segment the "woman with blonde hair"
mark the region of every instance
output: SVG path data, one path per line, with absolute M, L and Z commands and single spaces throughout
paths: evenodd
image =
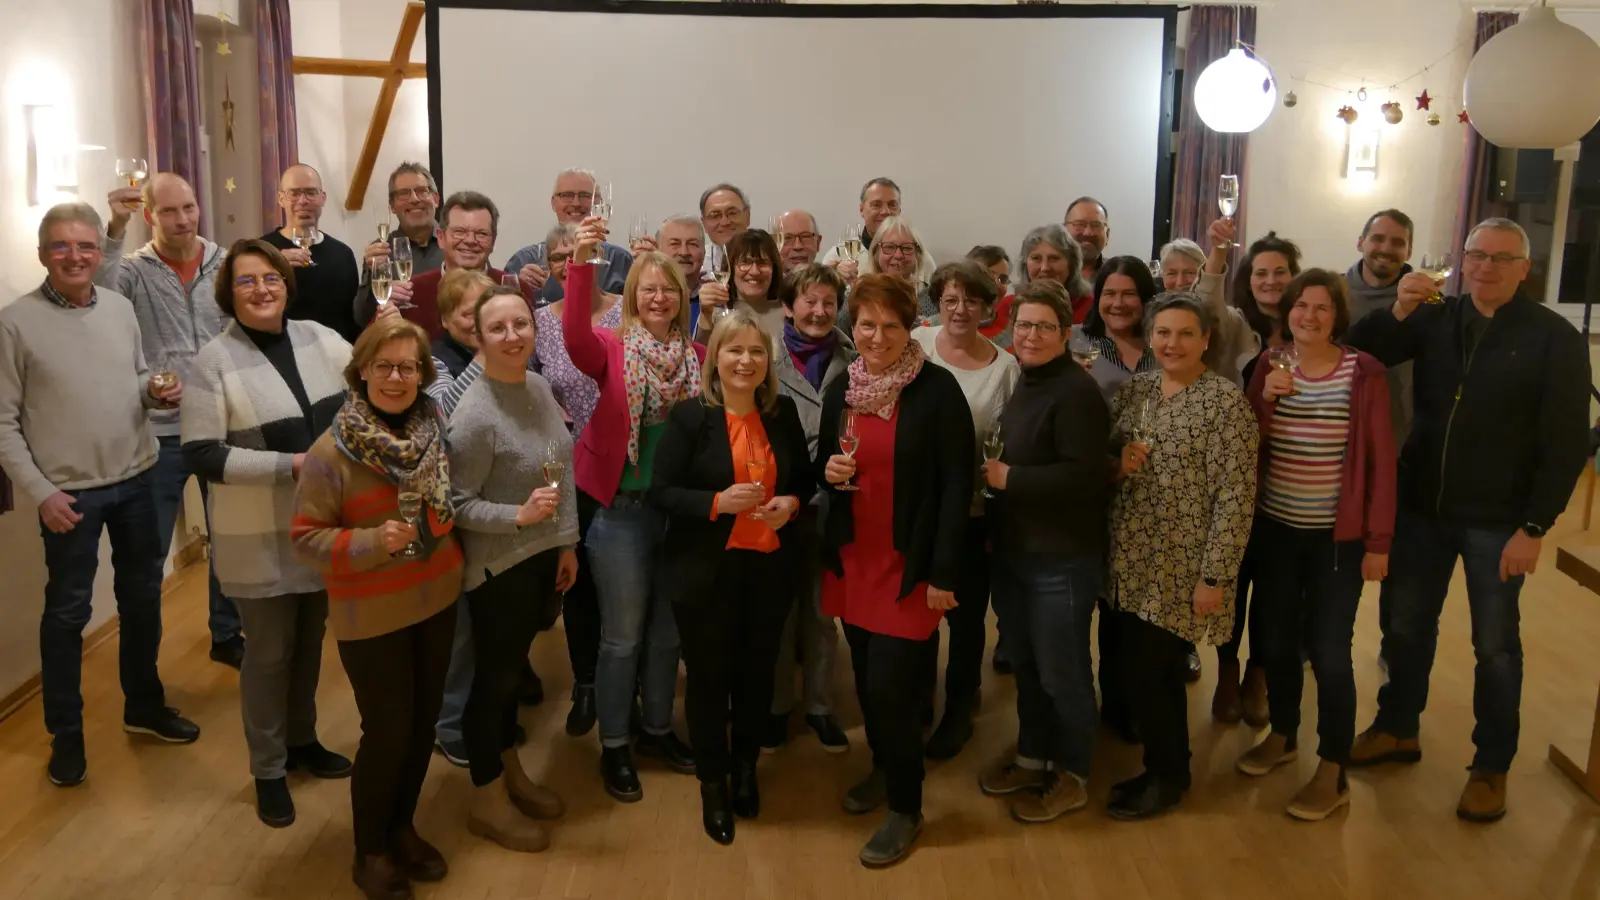
M 874 235 L 860 265 L 860 276 L 879 273 L 898 276 L 912 283 L 917 295 L 917 322 L 925 322 L 938 314 L 936 298 L 929 298 L 927 290 L 936 266 L 919 231 L 904 216 L 892 216 L 884 220 Z

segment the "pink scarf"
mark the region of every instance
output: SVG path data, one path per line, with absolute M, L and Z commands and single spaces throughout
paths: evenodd
M 864 357 L 858 357 L 848 366 L 848 386 L 845 399 L 848 406 L 861 414 L 876 415 L 887 421 L 892 418 L 903 388 L 918 376 L 926 358 L 921 345 L 917 340 L 910 340 L 899 358 L 880 375 L 870 375 Z
M 635 324 L 623 337 L 624 373 L 629 412 L 628 460 L 634 464 L 638 463 L 641 427 L 661 423 L 677 402 L 694 397 L 701 392 L 701 372 L 692 343 L 675 328 L 665 342 L 657 340 L 643 325 Z

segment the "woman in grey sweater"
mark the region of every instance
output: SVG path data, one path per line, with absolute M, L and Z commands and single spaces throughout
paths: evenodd
M 536 633 L 551 626 L 560 610 L 560 595 L 576 578 L 577 501 L 570 477 L 573 443 L 547 381 L 526 369 L 535 339 L 533 316 L 525 300 L 513 289 L 497 286 L 486 290 L 476 303 L 475 326 L 483 357 L 483 376 L 466 390 L 449 418 L 448 442 L 458 530 L 465 555 L 465 587 L 475 650 L 475 674 L 462 721 L 474 790 L 467 823 L 471 832 L 515 851 L 536 852 L 548 846 L 548 833 L 532 819 L 554 819 L 564 812 L 564 803 L 551 789 L 535 784 L 522 769 L 513 741 L 517 677 Z

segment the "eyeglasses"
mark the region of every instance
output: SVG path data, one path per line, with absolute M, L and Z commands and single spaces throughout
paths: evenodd
M 391 190 L 390 196 L 392 201 L 396 201 L 414 198 L 419 199 L 426 199 L 431 196 L 432 190 L 427 187 L 417 187 L 415 188 Z
M 894 244 L 886 243 L 879 245 L 880 251 L 886 255 L 915 255 L 918 249 L 918 245 L 914 243 L 904 244 Z
M 1491 262 L 1498 267 L 1503 267 L 1528 258 L 1524 256 L 1502 253 L 1493 255 L 1477 250 L 1468 250 L 1462 255 L 1465 261 L 1477 265 L 1481 265 L 1487 262 Z
M 730 210 L 717 210 L 712 212 L 706 213 L 703 217 L 706 222 L 719 223 L 725 220 L 732 220 L 746 211 L 744 208 Z
M 1010 274 L 992 274 L 992 276 L 999 285 L 1009 285 L 1012 280 Z
M 48 255 L 57 258 L 63 258 L 69 256 L 74 251 L 81 255 L 99 254 L 101 250 L 99 243 L 89 242 L 56 242 L 47 245 L 45 249 Z
M 571 257 L 572 253 L 549 253 L 546 260 L 553 265 L 567 262 Z
M 1067 227 L 1082 231 L 1087 231 L 1093 233 L 1097 233 L 1105 231 L 1107 227 L 1106 223 L 1095 220 L 1070 220 L 1066 222 Z
M 977 309 L 982 308 L 985 304 L 979 299 L 964 296 L 959 298 L 941 298 L 940 305 L 944 308 L 952 311 L 962 307 L 966 308 Z
M 753 258 L 741 259 L 735 263 L 735 268 L 743 270 L 751 270 L 768 269 L 772 268 L 771 262 L 766 258 Z
M 298 188 L 296 189 L 285 189 L 280 192 L 294 199 L 315 199 L 324 193 L 321 188 Z
M 652 299 L 660 297 L 664 297 L 679 298 L 679 292 L 677 289 L 668 287 L 640 287 L 637 291 L 638 298 L 643 299 Z
M 1018 336 L 1036 333 L 1045 337 L 1053 336 L 1061 331 L 1061 326 L 1055 323 L 1023 321 L 1019 321 L 1014 324 L 1013 333 Z
M 284 283 L 282 277 L 276 273 L 268 273 L 259 277 L 247 275 L 235 278 L 233 284 L 234 289 L 247 291 L 255 289 L 258 285 L 263 286 L 270 290 L 282 287 Z
M 494 236 L 492 232 L 481 230 L 473 230 L 457 227 L 446 228 L 446 234 L 453 240 L 459 242 L 473 239 L 480 243 L 488 243 Z
M 563 203 L 567 203 L 580 202 L 586 204 L 591 204 L 595 196 L 593 192 L 585 191 L 580 192 L 568 191 L 555 193 L 553 196 Z
M 398 363 L 380 360 L 371 364 L 372 372 L 381 380 L 389 380 L 394 374 L 398 373 L 402 381 L 413 381 L 417 379 L 421 370 L 419 363 L 412 361 L 405 361 Z
M 803 232 L 801 233 L 781 233 L 775 236 L 780 242 L 785 243 L 793 242 L 800 243 L 819 243 L 821 235 L 814 232 Z

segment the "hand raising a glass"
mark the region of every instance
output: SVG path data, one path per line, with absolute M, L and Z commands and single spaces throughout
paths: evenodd
M 733 514 L 737 515 L 755 509 L 766 501 L 765 488 L 758 484 L 744 483 L 736 483 L 717 494 L 716 510 L 719 515 Z

